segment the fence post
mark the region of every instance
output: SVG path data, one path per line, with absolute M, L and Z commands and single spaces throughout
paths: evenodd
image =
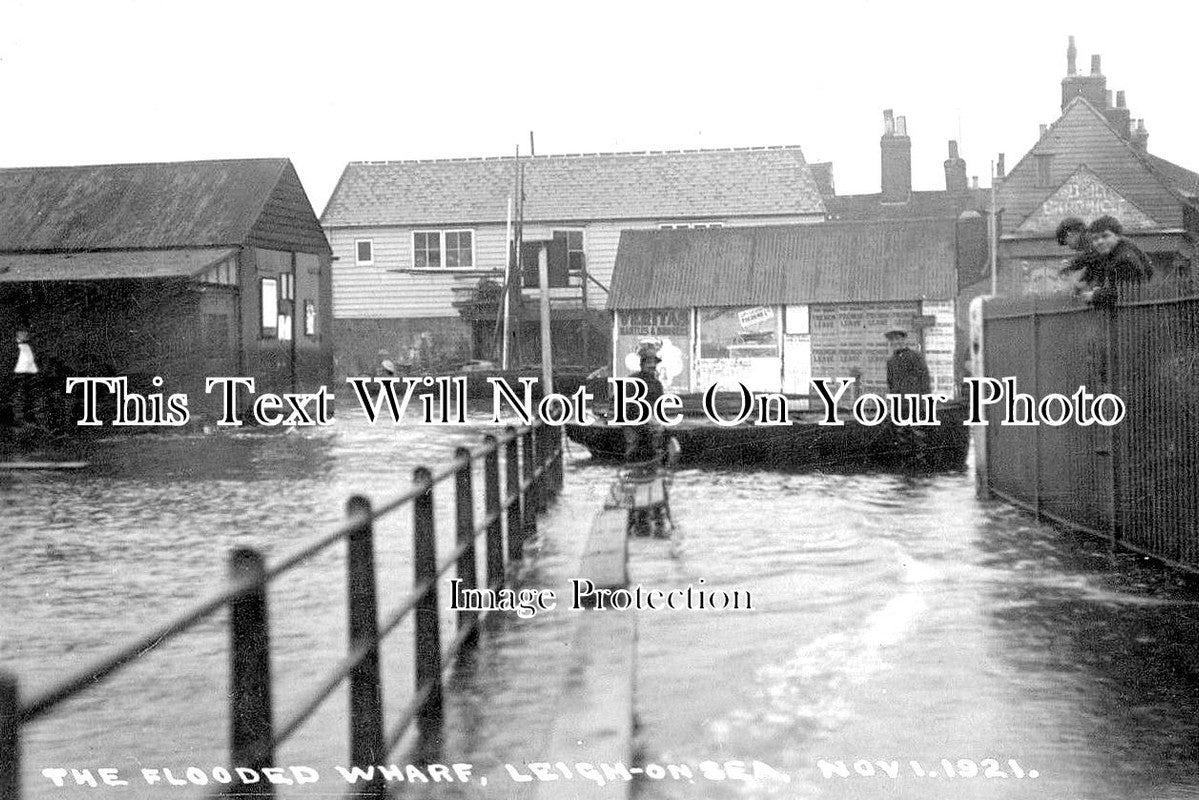
M 379 764 L 385 756 L 379 663 L 378 624 L 371 504 L 367 498 L 356 494 L 347 501 L 347 515 L 356 526 L 348 538 L 347 582 L 348 588 L 349 648 L 351 652 L 369 642 L 369 652 L 350 673 L 350 766 L 364 767 Z M 369 796 L 380 795 L 386 788 L 381 780 L 374 780 L 366 791 Z
M 418 693 L 428 687 L 428 693 L 417 715 L 416 722 L 420 737 L 420 747 L 427 752 L 440 748 L 444 720 L 442 674 L 442 660 L 438 596 L 436 582 L 437 571 L 432 476 L 428 468 L 421 467 L 414 469 L 413 482 L 424 486 L 424 491 L 414 500 L 414 538 L 413 542 L 414 586 L 419 595 L 415 608 L 415 637 L 414 642 L 415 688 Z
M 21 771 L 20 746 L 20 704 L 17 678 L 9 672 L 0 672 L 0 798 L 7 800 L 18 800 L 20 793 Z
M 1043 519 L 1042 510 L 1043 482 L 1043 440 L 1040 424 L 1034 427 L 1034 511 L 1035 519 L 1039 521 Z M 1040 364 L 1041 359 L 1040 344 L 1040 316 L 1038 312 L 1037 302 L 1034 298 L 1034 304 L 1031 320 L 1031 351 L 1033 358 L 1033 389 L 1031 393 L 1033 397 L 1041 397 L 1042 386 Z
M 505 429 L 511 438 L 505 445 L 505 466 L 507 482 L 507 557 L 510 564 L 521 560 L 524 539 L 523 522 L 523 496 L 520 477 L 518 452 L 520 435 L 515 428 L 510 426 Z
M 1107 426 L 1110 453 L 1109 458 L 1110 502 L 1109 547 L 1113 552 L 1118 548 L 1122 532 L 1119 516 L 1123 507 L 1121 472 L 1123 465 L 1121 450 L 1122 442 L 1118 431 L 1119 425 Z M 1118 355 L 1119 335 L 1117 305 L 1112 305 L 1105 313 L 1107 340 L 1107 352 L 1108 391 L 1118 396 L 1122 396 L 1120 381 L 1118 370 L 1120 365 Z
M 499 472 L 499 448 L 497 438 L 488 434 L 485 438 L 487 450 L 485 458 L 485 500 L 486 512 L 490 521 L 488 525 L 486 540 L 486 579 L 488 588 L 498 587 L 503 581 L 504 562 L 503 539 L 503 524 L 500 513 L 501 503 L 501 494 Z
M 456 516 L 458 545 L 464 548 L 457 561 L 457 574 L 461 587 L 474 593 L 478 585 L 477 573 L 474 520 L 473 467 L 472 453 L 469 448 L 460 447 L 455 450 L 455 458 L 462 461 L 456 473 Z M 480 612 L 467 609 L 459 609 L 457 623 L 459 632 L 465 629 L 471 630 L 463 642 L 463 653 L 477 643 Z
M 552 435 L 553 449 L 552 456 L 554 460 L 554 490 L 553 494 L 555 499 L 559 496 L 564 484 L 564 447 L 565 429 L 563 425 L 555 427 Z
M 535 429 L 532 425 L 522 440 L 521 451 L 521 460 L 523 476 L 523 482 L 525 486 L 522 498 L 523 520 L 522 541 L 536 536 L 537 530 L 537 515 L 541 511 L 539 497 L 539 479 L 536 475 L 535 440 L 536 434 Z
M 236 548 L 230 553 L 228 561 L 228 579 L 235 584 L 257 584 L 230 603 L 230 765 L 258 770 L 274 765 L 271 667 L 267 595 L 264 583 L 266 571 L 264 558 L 257 550 L 250 548 Z M 242 784 L 230 786 L 227 795 L 274 796 L 273 784 L 265 780 L 254 784 Z

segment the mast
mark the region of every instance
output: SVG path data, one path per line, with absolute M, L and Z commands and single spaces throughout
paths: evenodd
M 506 255 L 504 277 L 504 288 L 501 294 L 502 316 L 501 369 L 509 370 L 510 307 L 508 300 L 508 294 L 511 281 L 512 261 L 513 195 L 509 195 L 507 204 L 506 231 Z

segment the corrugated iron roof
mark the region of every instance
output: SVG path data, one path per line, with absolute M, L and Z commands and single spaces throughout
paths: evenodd
M 48 253 L 0 254 L 0 283 L 192 277 L 236 253 L 238 248 L 204 248 L 144 251 L 108 251 L 73 253 Z
M 609 309 L 671 308 L 847 302 L 898 301 L 953 298 L 956 293 L 955 258 L 955 220 L 947 219 L 860 222 L 695 230 L 625 230 L 621 235 L 610 290 Z
M 246 159 L 165 163 L 0 169 L 0 252 L 200 247 L 243 243 L 285 169 L 289 167 L 288 159 Z
M 799 147 L 744 148 L 740 149 L 537 156 L 525 159 L 525 221 L 607 220 L 657 218 L 687 218 L 824 213 L 820 192 Z M 325 226 L 363 226 L 505 222 L 516 176 L 513 158 L 349 163 L 321 218 Z

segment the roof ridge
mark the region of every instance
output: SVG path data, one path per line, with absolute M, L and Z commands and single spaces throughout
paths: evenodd
M 530 160 L 568 159 L 605 157 L 632 157 L 652 155 L 707 154 L 738 152 L 802 150 L 802 145 L 771 145 L 718 148 L 701 148 L 666 150 L 577 152 L 524 156 L 519 158 Z M 515 156 L 485 156 L 415 159 L 349 161 L 348 165 L 361 166 L 378 166 L 407 164 L 505 162 L 513 160 Z
M 208 159 L 165 161 L 139 162 L 124 162 L 81 164 L 29 166 L 0 167 L 0 172 L 35 171 L 129 167 L 198 165 L 211 164 L 289 162 L 289 158 L 284 156 L 270 157 Z

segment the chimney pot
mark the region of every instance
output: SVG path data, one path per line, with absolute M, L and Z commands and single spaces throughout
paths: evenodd
M 1042 138 L 1046 135 L 1048 128 L 1048 124 L 1040 124 L 1039 128 L 1040 130 L 1040 137 Z
M 1001 178 L 1005 176 L 1005 153 L 999 153 L 997 158 L 996 177 Z
M 1091 56 L 1091 74 L 1096 76 L 1101 75 L 1101 56 L 1097 54 Z
M 1116 94 L 1116 108 L 1126 108 L 1126 96 L 1124 90 L 1119 90 Z
M 979 187 L 979 179 L 977 175 L 971 177 L 971 188 L 977 190 Z
M 948 140 L 948 155 L 950 159 L 956 159 L 959 157 L 958 144 L 956 140 Z
M 1076 59 L 1077 51 L 1075 45 L 1075 38 L 1071 34 L 1069 41 L 1067 52 L 1067 76 L 1076 76 Z
M 1113 90 L 1106 90 L 1105 108 L 1110 108 L 1114 107 L 1113 100 Z
M 905 203 L 911 198 L 911 143 L 906 131 L 906 121 L 904 117 L 895 117 L 892 109 L 886 109 L 884 113 L 885 132 L 881 139 L 881 201 L 889 203 Z

